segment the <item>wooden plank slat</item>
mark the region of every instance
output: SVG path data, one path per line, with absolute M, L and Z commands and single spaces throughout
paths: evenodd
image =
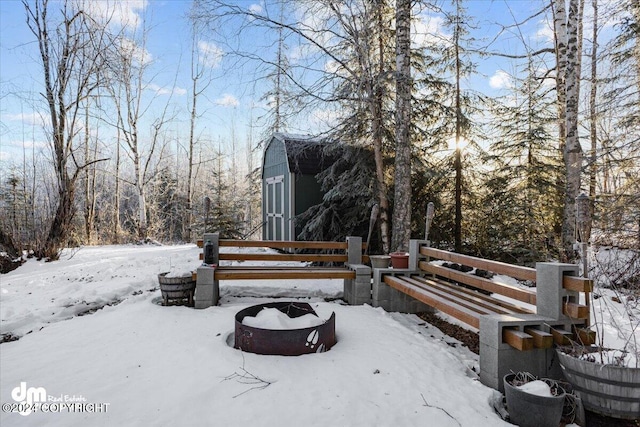
M 534 345 L 533 337 L 525 332 L 505 327 L 502 332 L 502 337 L 503 341 L 511 346 L 516 349 L 521 351 L 525 351 L 533 349 Z
M 571 318 L 576 319 L 589 319 L 589 308 L 585 305 L 569 302 L 565 302 L 563 305 L 563 314 Z
M 583 344 L 586 345 L 591 345 L 595 343 L 596 341 L 596 332 L 592 330 L 588 329 L 580 328 L 575 328 L 578 340 Z
M 562 346 L 563 345 L 570 345 L 574 335 L 569 331 L 564 330 L 560 329 L 552 328 L 550 330 L 552 334 L 555 344 Z
M 535 348 L 551 348 L 554 342 L 553 335 L 550 333 L 545 332 L 534 327 L 525 327 L 523 332 L 525 332 L 533 337 L 533 343 Z
M 214 271 L 214 278 L 217 280 L 263 280 L 280 279 L 284 280 L 289 279 L 355 279 L 356 276 L 355 271 L 343 268 L 295 268 L 265 269 L 263 268 L 255 269 L 220 267 Z
M 400 278 L 392 276 L 384 276 L 384 282 L 391 286 L 391 287 L 404 293 L 428 305 L 454 317 L 463 322 L 477 329 L 479 328 L 479 314 L 474 311 L 458 305 L 452 304 L 450 300 L 441 297 L 427 290 L 419 288 L 408 283 Z
M 238 240 L 222 239 L 218 241 L 220 247 L 230 247 L 277 248 L 285 249 L 288 248 L 315 249 L 341 249 L 346 250 L 348 246 L 347 242 L 314 241 L 278 241 L 246 240 Z
M 438 283 L 430 281 L 426 279 L 417 280 L 419 279 L 405 276 L 400 277 L 409 284 L 425 290 L 447 300 L 452 304 L 457 304 L 478 313 L 479 315 L 492 314 L 511 314 L 513 313 L 499 307 L 495 307 L 482 301 L 477 301 L 462 293 L 458 293 L 456 289 L 438 285 Z
M 517 279 L 535 281 L 536 279 L 536 270 L 532 268 L 519 266 L 511 264 L 474 257 L 437 249 L 421 245 L 420 252 L 423 255 L 443 260 L 462 264 L 477 268 L 488 270 L 500 274 L 508 275 Z
M 440 266 L 432 264 L 426 261 L 419 261 L 419 268 L 424 271 L 443 277 L 473 286 L 477 288 L 496 293 L 530 304 L 536 305 L 536 292 L 532 290 L 524 289 L 509 285 L 497 283 L 490 280 L 478 277 Z
M 433 287 L 441 290 L 446 293 L 454 294 L 461 298 L 479 305 L 497 314 L 509 314 L 522 313 L 529 314 L 534 313 L 531 311 L 505 301 L 501 301 L 491 297 L 455 284 L 446 282 L 436 278 L 415 276 L 411 279 L 423 283 L 427 286 Z
M 593 280 L 587 278 L 572 276 L 563 276 L 563 288 L 569 290 L 579 292 L 593 292 Z
M 284 254 L 262 253 L 219 253 L 219 260 L 254 261 L 262 261 L 285 262 L 291 261 L 306 262 L 347 262 L 348 258 L 347 255 L 339 254 Z

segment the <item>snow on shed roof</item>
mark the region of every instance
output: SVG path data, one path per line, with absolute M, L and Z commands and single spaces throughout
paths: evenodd
M 278 133 L 274 133 L 272 138 L 276 138 L 284 143 L 286 153 L 290 171 L 302 174 L 317 174 L 323 170 L 335 160 L 332 156 L 328 156 L 322 152 L 328 142 L 329 141 L 308 135 L 301 135 Z

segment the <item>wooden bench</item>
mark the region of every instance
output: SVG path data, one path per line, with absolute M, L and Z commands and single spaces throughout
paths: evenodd
M 347 237 L 346 242 L 314 241 L 255 241 L 220 239 L 218 233 L 204 235 L 204 239 L 198 241 L 198 246 L 204 247 L 206 241 L 211 241 L 213 248 L 213 262 L 202 266 L 193 274 L 196 281 L 196 295 L 195 302 L 196 308 L 205 308 L 212 305 L 217 305 L 219 297 L 219 281 L 223 280 L 322 279 L 343 279 L 345 284 L 345 299 L 352 304 L 358 304 L 357 295 L 363 293 L 359 289 L 365 285 L 370 293 L 371 269 L 362 263 L 368 262 L 368 256 L 364 255 L 365 248 L 360 237 Z M 237 251 L 226 252 L 221 248 L 268 248 L 288 251 L 279 253 L 267 252 L 262 253 Z M 274 265 L 260 266 L 243 265 L 252 261 L 265 262 Z M 209 285 L 213 287 L 213 296 L 208 290 Z M 204 261 L 204 251 L 200 255 L 200 259 Z M 295 263 L 295 265 L 285 265 L 288 263 Z
M 372 304 L 392 311 L 413 312 L 436 309 L 478 330 L 480 334 L 481 381 L 483 369 L 490 371 L 487 381 L 493 388 L 501 389 L 501 376 L 514 368 L 524 368 L 539 376 L 541 368 L 553 357 L 553 344 L 565 345 L 573 339 L 588 343 L 595 342 L 595 334 L 588 329 L 590 313 L 588 303 L 593 284 L 591 280 L 578 276 L 578 266 L 572 264 L 538 263 L 535 269 L 459 254 L 430 247 L 427 241 L 411 240 L 409 269 L 403 270 L 385 269 L 374 269 L 373 294 Z M 525 288 L 504 283 L 444 266 L 444 262 L 454 263 L 477 270 L 482 270 L 535 284 L 537 288 Z M 530 361 L 519 364 L 517 352 L 541 350 L 540 357 L 525 356 L 520 359 Z M 517 353 L 504 352 L 509 348 Z M 584 295 L 582 304 L 580 294 Z

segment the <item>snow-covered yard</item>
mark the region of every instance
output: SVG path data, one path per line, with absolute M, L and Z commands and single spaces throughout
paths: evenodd
M 197 268 L 199 249 L 194 245 L 168 246 L 95 246 L 65 252 L 59 262 L 45 263 L 34 260 L 0 278 L 0 332 L 22 336 L 18 341 L 0 344 L 0 394 L 3 407 L 1 426 L 212 426 L 425 426 L 507 426 L 492 409 L 491 401 L 499 394 L 478 382 L 478 357 L 415 316 L 388 312 L 368 306 L 346 306 L 332 299 L 341 297 L 342 281 L 262 282 L 223 282 L 221 305 L 200 311 L 182 306 L 161 307 L 156 274 L 177 269 L 185 271 Z M 236 312 L 248 306 L 272 300 L 272 296 L 305 300 L 325 319 L 335 312 L 337 343 L 329 352 L 293 357 L 256 355 L 235 350 L 229 344 Z M 35 391 L 42 387 L 48 403 L 29 415 L 8 412 L 21 391 Z

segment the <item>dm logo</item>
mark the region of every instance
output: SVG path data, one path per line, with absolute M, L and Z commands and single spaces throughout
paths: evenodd
M 46 402 L 47 398 L 46 390 L 42 387 L 26 387 L 26 382 L 21 382 L 19 386 L 14 388 L 11 393 L 11 397 L 17 402 L 24 405 L 22 409 L 19 413 L 24 416 L 29 415 L 33 410 L 35 402 L 36 403 Z

